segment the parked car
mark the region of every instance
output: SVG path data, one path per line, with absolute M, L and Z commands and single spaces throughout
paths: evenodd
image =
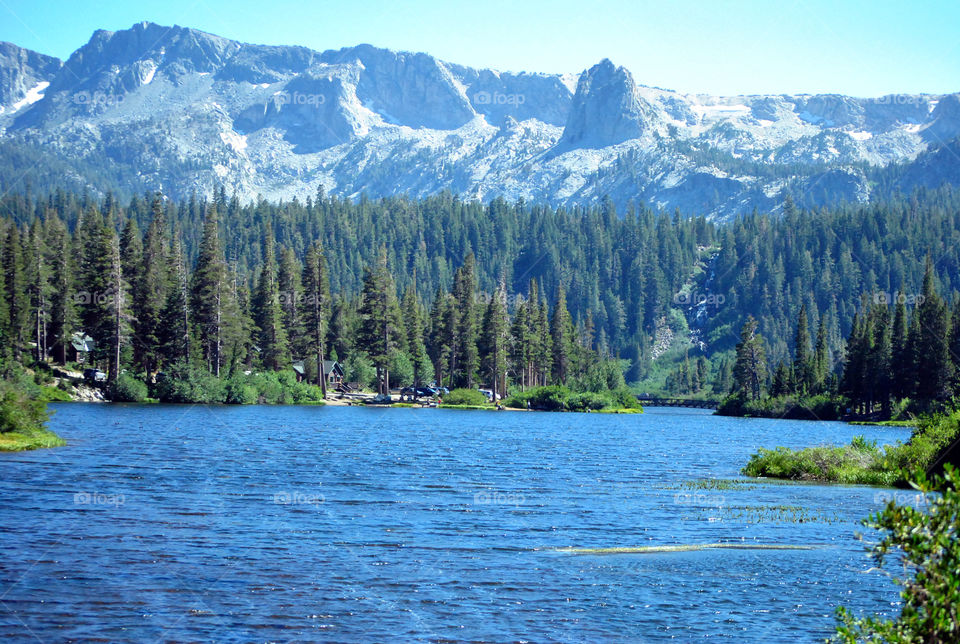
M 477 390 L 484 394 L 489 402 L 494 402 L 494 395 L 492 390 L 488 389 L 479 389 Z M 501 398 L 500 394 L 496 394 L 496 400 L 500 400 Z
M 406 387 L 400 390 L 400 394 L 401 398 L 415 399 L 425 397 L 433 397 L 438 394 L 437 390 L 430 387 L 421 386 L 417 387 L 409 386 L 411 387 Z
M 86 368 L 83 373 L 83 377 L 86 382 L 93 384 L 101 384 L 106 382 L 107 378 L 107 374 L 100 370 L 93 368 Z

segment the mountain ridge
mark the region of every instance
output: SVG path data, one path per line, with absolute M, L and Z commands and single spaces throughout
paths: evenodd
M 135 189 L 161 189 L 175 196 L 210 192 L 221 182 L 244 199 L 303 197 L 318 190 L 352 197 L 406 193 L 420 197 L 446 189 L 481 201 L 499 197 L 568 205 L 611 199 L 618 207 L 635 200 L 723 219 L 754 208 L 775 210 L 787 193 L 806 205 L 868 200 L 876 185 L 875 171 L 906 164 L 960 136 L 960 94 L 891 95 L 870 99 L 828 94 L 710 96 L 686 94 L 637 84 L 629 71 L 605 59 L 579 75 L 574 86 L 571 75 L 504 72 L 449 63 L 424 53 L 395 51 L 364 45 L 319 52 L 303 47 L 246 44 L 185 27 L 138 23 L 126 31 L 98 31 L 64 62 L 8 44 L 0 46 L 0 141 L 41 150 L 77 167 L 77 180 L 100 190 L 117 187 L 92 185 L 83 166 L 103 167 Z M 905 190 L 918 173 L 896 172 Z M 938 176 L 954 177 L 955 167 L 935 169 Z M 940 163 L 957 164 L 951 155 L 941 155 Z

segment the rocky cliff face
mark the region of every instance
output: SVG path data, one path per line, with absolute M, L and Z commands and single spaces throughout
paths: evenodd
M 19 47 L 10 43 L 0 42 L 0 118 L 40 100 L 49 81 L 56 75 L 62 64 L 60 60 Z
M 608 195 L 621 207 L 632 200 L 723 218 L 752 208 L 775 209 L 788 192 L 800 203 L 866 200 L 871 194 L 870 168 L 906 164 L 896 175 L 903 187 L 958 176 L 956 158 L 935 152 L 960 135 L 960 95 L 891 96 L 869 99 L 832 95 L 714 97 L 682 94 L 637 84 L 629 71 L 605 60 L 579 75 L 517 74 L 467 68 L 422 54 L 390 51 L 365 45 L 320 53 L 305 48 L 249 45 L 186 28 L 143 23 L 119 32 L 99 31 L 64 63 L 9 44 L 0 44 L 0 143 L 36 150 L 76 169 L 77 179 L 105 191 L 104 175 L 128 190 L 161 189 L 175 196 L 212 190 L 218 183 L 246 198 L 302 198 L 318 189 L 349 196 L 406 193 L 417 197 L 448 188 L 469 198 L 518 198 L 562 204 L 595 202 Z

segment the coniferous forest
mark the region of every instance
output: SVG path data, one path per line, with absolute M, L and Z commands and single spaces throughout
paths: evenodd
M 751 316 L 766 344 L 757 386 L 777 395 L 801 381 L 811 393 L 833 382 L 859 402 L 862 387 L 851 384 L 850 351 L 880 324 L 878 308 L 864 309 L 864 300 L 907 306 L 935 289 L 950 303 L 960 283 L 960 193 L 945 187 L 858 206 L 802 211 L 788 198 L 781 216 L 753 213 L 724 224 L 638 206 L 619 213 L 611 203 L 568 210 L 496 200 L 488 204 L 465 202 L 448 193 L 418 201 L 400 197 L 351 201 L 320 194 L 286 203 L 243 203 L 219 189 L 213 198 L 173 202 L 157 192 L 126 200 L 61 192 L 4 196 L 2 332 L 9 357 L 64 364 L 78 358 L 71 347 L 77 333 L 93 339 L 89 360 L 103 369 L 112 383 L 124 372 L 153 385 L 157 375 L 207 373 L 218 377 L 254 369 L 278 371 L 302 360 L 309 381 L 318 381 L 318 366 L 331 357 L 344 365 L 346 380 L 379 389 L 432 382 L 455 387 L 487 386 L 504 395 L 512 388 L 564 383 L 591 390 L 630 384 L 674 394 L 724 396 L 736 385 L 736 348 L 744 321 Z M 787 379 L 784 363 L 798 364 Z

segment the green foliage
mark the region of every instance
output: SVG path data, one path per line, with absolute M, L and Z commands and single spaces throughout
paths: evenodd
M 153 396 L 163 403 L 186 403 L 209 404 L 223 403 L 225 399 L 224 381 L 211 374 L 207 371 L 187 363 L 179 363 L 172 366 L 168 371 L 157 375 L 155 384 L 153 388 Z
M 64 445 L 66 442 L 43 426 L 50 417 L 45 402 L 40 396 L 52 388 L 39 386 L 16 363 L 0 361 L 0 430 L 0 451 L 15 451 Z
M 521 409 L 527 408 L 546 411 L 589 411 L 612 410 L 632 410 L 641 411 L 642 407 L 632 391 L 623 386 L 617 389 L 597 392 L 573 392 L 566 387 L 559 385 L 532 388 L 522 392 L 517 391 L 503 402 L 506 407 Z
M 742 416 L 807 420 L 837 420 L 843 417 L 847 404 L 845 398 L 824 394 L 809 396 L 803 396 L 791 394 L 752 400 L 740 393 L 725 398 L 716 412 L 720 416 Z
M 111 401 L 116 402 L 129 402 L 140 403 L 145 402 L 148 398 L 148 387 L 143 381 L 127 373 L 122 373 L 116 379 L 108 388 L 108 396 Z
M 907 642 L 960 642 L 960 497 L 960 476 L 955 468 L 947 466 L 945 474 L 929 483 L 921 473 L 915 477 L 914 487 L 921 493 L 915 496 L 916 504 L 901 504 L 892 499 L 883 510 L 865 519 L 864 525 L 879 531 L 883 538 L 869 549 L 879 569 L 891 561 L 906 574 L 902 577 L 894 577 L 896 583 L 901 586 L 902 610 L 896 619 L 887 620 L 874 616 L 859 618 L 843 607 L 837 609 L 837 640 L 850 643 L 866 641 Z
M 960 410 L 947 415 L 939 415 L 924 419 L 913 433 L 909 442 L 881 448 L 859 436 L 854 438 L 850 445 L 813 447 L 796 450 L 780 447 L 773 450 L 760 448 L 743 469 L 743 474 L 750 476 L 762 476 L 794 480 L 811 480 L 853 484 L 902 485 L 907 481 L 911 472 L 928 468 L 939 453 L 960 435 Z
M 360 383 L 361 386 L 375 388 L 377 387 L 377 371 L 372 361 L 366 354 L 360 353 L 355 353 L 349 358 L 343 361 L 344 375 L 346 382 L 353 383 Z
M 479 391 L 474 389 L 458 388 L 453 390 L 443 398 L 443 405 L 485 406 L 489 404 L 485 395 Z

